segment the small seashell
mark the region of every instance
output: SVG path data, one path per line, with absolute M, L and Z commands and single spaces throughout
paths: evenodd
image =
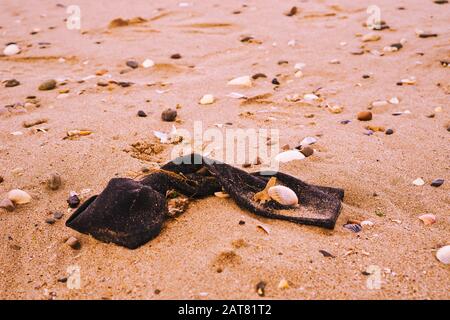
M 278 285 L 278 289 L 282 290 L 289 289 L 290 287 L 288 281 L 285 279 L 281 279 Z
M 435 215 L 431 214 L 424 214 L 420 216 L 419 215 L 419 219 L 426 225 L 430 225 L 435 223 L 436 222 L 436 218 Z
M 436 254 L 436 258 L 441 262 L 447 265 L 450 264 L 450 244 L 439 249 Z
M 307 137 L 303 139 L 300 143 L 300 144 L 302 147 L 307 146 L 313 144 L 317 142 L 317 139 L 313 137 Z
M 262 231 L 266 234 L 269 235 L 270 233 L 270 228 L 266 226 L 262 225 L 257 225 L 257 229 L 258 229 Z
M 307 101 L 313 101 L 318 99 L 320 98 L 316 95 L 311 93 L 309 94 L 305 94 L 303 97 L 304 100 Z
M 417 179 L 413 181 L 413 184 L 417 186 L 423 186 L 425 183 L 423 179 L 419 178 L 417 178 Z
M 210 94 L 205 94 L 207 95 L 204 95 L 201 99 L 199 103 L 202 105 L 214 104 L 213 103 L 215 102 L 215 98 L 214 96 Z
M 18 189 L 14 189 L 10 191 L 9 190 L 8 196 L 7 194 L 8 199 L 12 201 L 15 204 L 25 204 L 30 202 L 31 200 L 31 196 L 26 192 L 22 190 Z
M 389 103 L 397 105 L 398 103 L 399 105 L 399 99 L 396 97 L 392 97 L 389 101 Z
M 302 70 L 306 65 L 305 63 L 296 63 L 294 67 L 294 69 L 298 70 Z
M 3 54 L 6 56 L 10 56 L 18 54 L 21 51 L 19 47 L 15 44 L 10 44 L 4 48 Z
M 142 64 L 143 67 L 145 68 L 149 68 L 154 66 L 155 65 L 154 61 L 150 59 L 146 59 Z
M 231 86 L 236 86 L 251 87 L 252 85 L 252 81 L 250 76 L 242 76 L 233 79 L 228 82 L 227 84 Z
M 231 196 L 228 193 L 220 191 L 221 192 L 215 192 L 214 195 L 219 198 L 228 198 Z
M 299 70 L 295 72 L 294 76 L 297 78 L 301 78 L 303 76 L 303 72 L 300 70 Z
M 275 186 L 268 189 L 268 193 L 271 198 L 272 199 L 281 204 L 287 206 L 293 206 L 298 205 L 298 198 L 294 191 L 287 187 L 283 186 Z
M 276 161 L 284 163 L 289 162 L 295 160 L 301 160 L 305 159 L 305 157 L 300 151 L 296 150 L 288 150 L 277 155 L 275 158 Z
M 4 209 L 9 212 L 11 212 L 15 210 L 15 208 L 14 204 L 11 200 L 6 198 L 0 202 L 0 209 Z

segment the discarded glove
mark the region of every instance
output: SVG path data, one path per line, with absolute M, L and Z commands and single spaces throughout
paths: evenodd
M 225 164 L 194 154 L 175 159 L 140 181 L 121 178 L 112 179 L 102 193 L 89 199 L 75 211 L 67 221 L 66 226 L 105 242 L 112 242 L 131 249 L 139 247 L 158 235 L 168 214 L 166 195 L 168 191 L 173 190 L 192 198 L 203 198 L 223 189 L 240 207 L 260 216 L 333 229 L 340 212 L 344 191 L 340 189 L 310 185 L 289 175 L 278 172 L 272 174 L 257 172 L 252 174 Z M 278 183 L 292 189 L 299 199 L 300 206 L 294 207 L 283 206 L 273 201 L 262 203 L 254 199 L 255 194 L 263 190 L 271 177 L 276 177 Z

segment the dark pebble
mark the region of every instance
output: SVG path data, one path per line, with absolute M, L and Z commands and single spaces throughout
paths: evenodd
M 126 88 L 124 87 L 129 87 L 134 84 L 131 82 L 118 82 L 117 84 L 120 86 Z
M 7 80 L 5 83 L 5 87 L 15 87 L 20 85 L 20 82 L 15 79 L 10 79 L 12 80 Z
M 167 122 L 171 122 L 175 120 L 177 116 L 177 111 L 169 108 L 169 109 L 163 111 L 161 115 L 162 120 Z
M 351 122 L 351 120 L 344 120 L 340 121 L 341 124 L 345 125 Z
M 241 39 L 240 41 L 244 43 L 247 42 L 248 42 L 254 39 L 252 36 L 246 36 L 242 38 Z
M 1 175 L 0 177 L 0 182 L 1 184 L 4 180 L 4 179 Z
M 431 186 L 435 187 L 439 187 L 444 183 L 444 179 L 439 178 L 434 180 L 433 180 L 431 184 Z
M 368 121 L 372 120 L 372 113 L 369 111 L 360 111 L 362 112 L 358 112 L 357 117 L 358 120 L 363 121 Z
M 325 257 L 335 258 L 336 257 L 332 254 L 324 250 L 319 250 L 320 253 Z
M 423 33 L 419 35 L 420 38 L 424 38 L 437 37 L 438 35 L 434 33 Z
M 157 289 L 153 291 L 155 292 L 154 293 L 157 295 L 159 295 L 161 292 L 161 290 Z
M 135 61 L 128 61 L 127 60 L 126 65 L 129 67 L 133 69 L 135 69 L 139 67 L 139 64 Z
M 306 157 L 310 157 L 309 156 L 313 155 L 314 151 L 311 147 L 307 146 L 303 148 L 299 151 Z
M 56 80 L 52 79 L 50 80 L 48 80 L 42 83 L 38 88 L 40 91 L 44 91 L 51 90 L 55 89 L 57 84 Z
M 260 78 L 267 78 L 267 76 L 263 73 L 257 73 L 253 75 L 252 78 L 252 79 L 256 80 Z
M 398 49 L 399 50 L 403 48 L 403 45 L 400 43 L 395 43 L 390 45 L 392 46 L 390 47 L 394 47 Z
M 139 110 L 137 114 L 139 117 L 147 117 L 147 115 L 143 110 Z
M 78 196 L 77 195 L 73 195 L 72 197 L 71 195 L 67 201 L 68 204 L 70 208 L 77 208 L 80 203 L 80 200 Z
M 363 75 L 362 76 L 363 79 L 367 79 L 370 78 L 370 75 L 365 74 Z
M 63 277 L 56 280 L 61 283 L 66 283 L 68 279 L 67 277 Z
M 251 167 L 251 163 L 245 163 L 241 166 L 244 168 L 250 168 Z
M 264 297 L 265 295 L 265 291 L 266 283 L 263 281 L 259 282 L 256 286 L 256 290 L 257 294 L 261 297 Z
M 447 4 L 448 2 L 448 0 L 435 0 L 434 3 L 437 4 Z
M 53 218 L 58 220 L 62 218 L 64 215 L 62 212 L 56 211 L 58 212 L 54 212 L 53 214 Z
M 245 225 L 245 221 L 241 220 L 239 221 L 239 225 Z
M 450 61 L 445 60 L 441 60 L 440 63 L 443 67 L 448 67 L 448 66 L 450 63 Z
M 53 218 L 48 218 L 44 220 L 46 221 L 45 222 L 48 224 L 52 225 L 57 221 Z
M 15 210 L 15 206 L 13 202 L 7 198 L 6 198 L 0 202 L 0 207 L 1 209 L 5 209 L 6 211 L 11 212 Z
M 394 133 L 393 129 L 387 129 L 385 132 L 386 135 L 392 135 Z
M 178 53 L 171 55 L 171 59 L 180 59 L 183 57 Z
M 275 78 L 272 80 L 272 84 L 276 85 L 280 85 L 280 83 L 277 78 Z
M 297 14 L 298 10 L 296 6 L 294 6 L 286 13 L 284 14 L 289 17 L 293 16 Z

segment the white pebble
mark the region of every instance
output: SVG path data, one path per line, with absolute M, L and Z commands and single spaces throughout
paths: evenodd
M 252 81 L 250 76 L 242 76 L 233 79 L 228 82 L 228 85 L 232 86 L 236 86 L 251 87 L 252 85 Z
M 425 183 L 423 179 L 419 178 L 417 178 L 417 179 L 413 181 L 413 184 L 417 186 L 423 186 Z
M 199 103 L 202 105 L 214 104 L 213 103 L 215 102 L 215 98 L 214 96 L 210 94 L 205 94 L 207 95 L 204 95 L 201 99 Z
M 19 53 L 20 53 L 20 48 L 15 44 L 8 44 L 10 45 L 6 46 L 3 52 L 4 55 L 9 56 L 15 55 Z
M 145 68 L 149 68 L 154 66 L 155 65 L 154 61 L 150 59 L 146 59 L 142 64 L 143 67 Z

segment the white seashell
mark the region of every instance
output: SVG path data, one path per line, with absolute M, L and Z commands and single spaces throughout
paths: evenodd
M 426 225 L 430 225 L 435 223 L 436 222 L 436 218 L 435 215 L 431 214 L 424 214 L 420 216 L 419 215 L 419 219 Z
M 15 55 L 19 53 L 20 53 L 20 48 L 15 44 L 8 44 L 10 45 L 6 46 L 3 52 L 4 55 L 6 56 L 10 56 Z
M 369 34 L 365 34 L 362 38 L 362 41 L 365 42 L 373 41 L 377 41 L 381 39 L 381 36 L 379 34 L 373 33 L 367 33 Z
M 214 195 L 219 198 L 228 198 L 231 196 L 227 193 L 222 191 L 218 192 L 215 192 Z
M 441 262 L 447 265 L 450 264 L 450 244 L 439 249 L 436 254 L 437 259 Z
M 215 102 L 215 98 L 214 96 L 210 94 L 205 94 L 207 95 L 204 95 L 201 99 L 199 103 L 202 105 L 214 104 L 213 103 Z
M 313 137 L 307 137 L 303 139 L 300 143 L 301 146 L 307 146 L 313 144 L 317 142 L 317 139 Z
M 142 64 L 143 67 L 145 68 L 149 68 L 154 66 L 155 65 L 154 61 L 150 59 L 146 59 Z
M 417 186 L 423 186 L 425 183 L 423 179 L 419 178 L 417 178 L 417 179 L 413 181 L 413 184 Z
M 319 97 L 317 95 L 313 94 L 305 94 L 303 98 L 306 101 L 313 101 L 319 99 Z
M 298 198 L 294 191 L 287 187 L 283 186 L 275 186 L 268 189 L 268 193 L 271 198 L 272 199 L 279 203 L 283 205 L 289 206 L 293 206 L 298 204 Z
M 302 70 L 306 65 L 305 63 L 296 63 L 294 67 L 294 69 L 298 70 Z
M 26 192 L 22 190 L 18 189 L 14 189 L 10 191 L 9 190 L 8 196 L 7 194 L 8 199 L 12 201 L 15 204 L 25 204 L 30 202 L 31 200 L 31 196 Z
M 288 150 L 277 155 L 275 158 L 276 161 L 284 163 L 289 162 L 295 160 L 301 160 L 305 159 L 305 156 L 298 150 Z
M 230 93 L 226 96 L 232 98 L 237 99 L 242 99 L 247 97 L 244 94 L 233 92 Z
M 252 81 L 250 76 L 243 76 L 232 79 L 228 83 L 228 85 L 235 86 L 251 87 L 252 85 Z
M 397 105 L 398 103 L 399 105 L 399 99 L 396 97 L 392 97 L 389 101 L 389 103 Z
M 364 227 L 371 227 L 375 224 L 373 222 L 368 220 L 365 220 L 361 222 L 360 225 Z

